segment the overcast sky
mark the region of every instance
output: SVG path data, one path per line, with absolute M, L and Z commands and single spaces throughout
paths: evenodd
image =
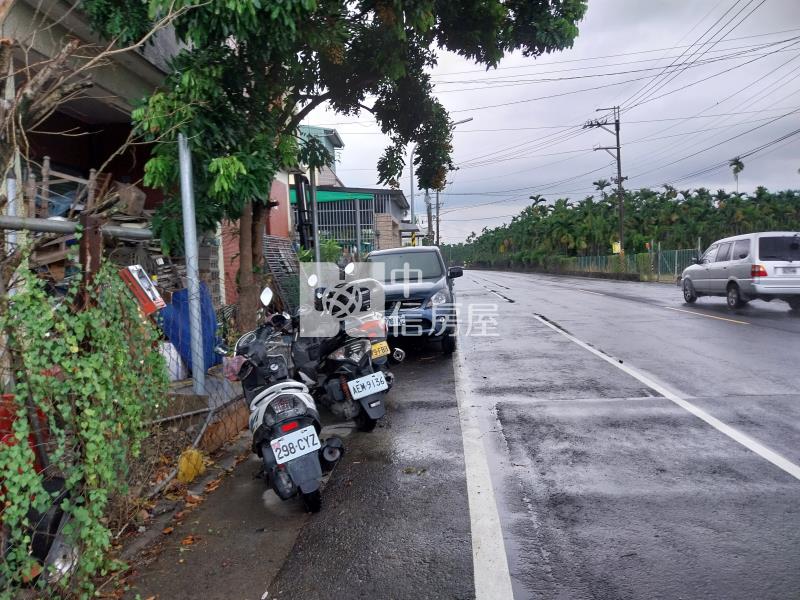
M 621 130 L 623 175 L 629 188 L 657 187 L 668 181 L 680 189 L 701 187 L 736 189 L 730 167 L 710 168 L 767 144 L 761 151 L 743 160 L 745 167 L 739 178 L 739 190 L 751 191 L 760 184 L 774 190 L 800 187 L 800 134 L 777 142 L 800 127 L 800 0 L 591 0 L 573 48 L 534 60 L 510 54 L 496 70 L 486 71 L 466 60 L 443 53 L 433 74 L 437 94 L 455 121 L 471 117 L 473 121 L 457 126 L 454 137 L 454 161 L 459 170 L 452 172 L 442 196 L 442 241 L 461 242 L 470 232 L 500 225 L 527 205 L 530 194 L 579 199 L 592 192 L 592 181 L 617 175 L 611 155 L 593 147 L 614 145 L 614 136 L 600 129 L 582 129 L 581 124 L 604 115 L 595 108 L 622 105 Z M 357 118 L 345 118 L 320 108 L 305 122 L 337 128 L 345 144 L 336 170 L 345 185 L 374 187 L 377 180 L 375 163 L 388 142 L 366 112 Z M 425 222 L 423 193 L 415 190 L 417 215 Z M 402 178 L 401 187 L 409 197 L 408 172 Z

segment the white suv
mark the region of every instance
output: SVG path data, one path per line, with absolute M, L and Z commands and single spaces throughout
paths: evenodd
M 712 244 L 695 264 L 685 269 L 677 284 L 682 287 L 685 301 L 692 304 L 701 296 L 726 296 L 729 308 L 738 308 L 755 299 L 770 301 L 774 299 L 786 300 L 794 311 L 800 311 L 800 232 L 763 232 L 725 238 Z

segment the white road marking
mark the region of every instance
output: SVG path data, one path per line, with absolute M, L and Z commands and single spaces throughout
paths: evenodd
M 456 392 L 463 441 L 472 541 L 475 594 L 476 600 L 496 600 L 513 599 L 511 581 L 497 506 L 490 474 L 489 466 L 475 409 L 469 403 L 469 393 L 468 384 L 460 374 L 461 353 L 457 349 L 453 363 Z
M 601 293 L 583 289 L 578 288 L 580 292 L 581 291 L 587 293 L 603 296 L 607 295 L 602 293 Z
M 653 380 L 634 369 L 614 359 L 592 347 L 559 328 L 538 315 L 533 315 L 537 320 L 593 354 L 616 367 L 702 420 L 733 440 L 747 448 L 793 477 L 800 480 L 800 466 L 794 463 L 745 434 L 721 421 L 700 408 L 682 398 L 661 384 Z
M 747 322 L 733 319 L 720 317 L 699 312 L 692 311 L 665 306 L 663 308 L 670 310 L 689 314 L 713 319 L 725 321 L 733 323 L 745 325 L 749 325 L 751 323 Z

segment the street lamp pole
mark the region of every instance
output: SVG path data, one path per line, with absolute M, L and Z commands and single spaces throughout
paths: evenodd
M 409 168 L 410 190 L 410 217 L 412 225 L 415 224 L 415 213 L 414 190 L 414 180 L 413 157 L 417 146 L 416 142 L 412 147 L 409 156 L 408 166 Z

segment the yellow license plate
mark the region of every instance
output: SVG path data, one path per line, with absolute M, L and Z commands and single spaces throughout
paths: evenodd
M 389 346 L 387 342 L 380 342 L 372 344 L 371 354 L 373 360 L 389 354 L 390 350 Z

